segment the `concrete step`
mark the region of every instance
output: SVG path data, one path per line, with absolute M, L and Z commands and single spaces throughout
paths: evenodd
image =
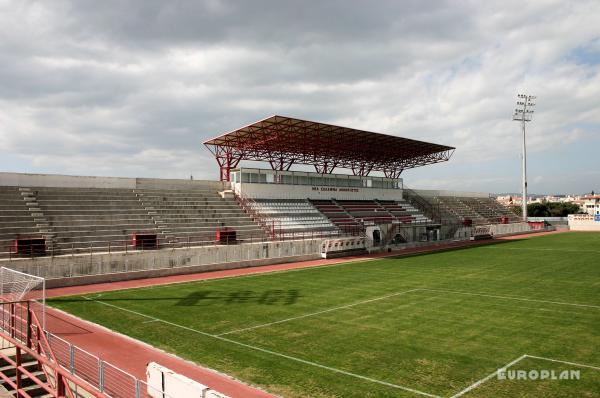
M 14 206 L 1 206 L 0 204 L 0 214 L 4 213 L 21 212 L 28 212 L 29 210 L 28 211 L 29 208 L 23 204 L 24 205 Z
M 107 202 L 103 204 L 91 205 L 87 205 L 78 204 L 74 203 L 70 205 L 49 205 L 42 203 L 38 210 L 41 209 L 48 212 L 68 212 L 79 211 L 83 212 L 94 211 L 127 212 L 132 211 L 140 211 L 144 210 L 141 206 L 137 205 L 132 206 L 128 205 L 123 205 Z
M 65 226 L 55 227 L 46 231 L 41 231 L 43 232 L 54 233 L 60 236 L 67 234 L 73 234 L 91 231 L 95 233 L 103 231 L 121 231 L 125 230 L 130 231 L 138 231 L 151 230 L 155 229 L 155 224 L 150 223 L 146 224 L 113 224 L 105 225 L 107 224 L 89 225 Z
M 70 230 L 54 231 L 49 234 L 55 234 L 57 238 L 62 240 L 69 238 L 89 236 L 117 236 L 121 237 L 126 236 L 131 236 L 131 234 L 136 233 L 155 232 L 157 228 L 153 225 L 151 226 L 144 226 L 144 228 L 110 228 L 106 227 L 102 229 L 74 230 Z

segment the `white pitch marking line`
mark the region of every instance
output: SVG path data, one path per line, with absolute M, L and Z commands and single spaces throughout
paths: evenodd
M 443 397 L 417 390 L 412 388 L 394 384 L 353 373 L 302 359 L 266 349 L 254 346 L 224 337 L 212 334 L 167 321 L 138 312 L 84 296 L 85 299 L 95 302 L 143 317 L 196 333 L 230 343 L 254 350 L 280 357 L 312 366 L 328 370 L 337 373 L 342 374 L 370 382 L 398 389 L 433 398 L 443 398 Z
M 527 357 L 527 355 L 523 355 L 512 361 L 485 377 L 477 381 L 456 394 L 449 398 L 456 398 L 461 396 L 471 391 L 495 376 L 502 370 L 504 370 L 512 366 Z
M 521 301 L 535 302 L 552 304 L 573 306 L 580 307 L 593 308 L 600 309 L 600 306 L 587 304 L 580 304 L 563 302 L 544 300 L 526 298 L 509 296 L 493 295 L 481 293 L 475 293 L 442 289 L 435 289 L 423 288 L 418 290 L 441 292 L 466 295 L 487 297 L 505 299 Z
M 297 316 L 283 319 L 276 321 L 244 328 L 238 329 L 216 335 L 218 336 L 222 336 L 231 334 L 270 326 L 295 320 L 313 316 L 348 308 L 355 306 L 386 299 L 392 297 L 405 294 L 416 291 L 421 289 L 412 289 L 406 291 L 398 292 L 391 294 L 357 302 L 327 309 L 315 312 Z
M 588 368 L 600 371 L 600 367 L 584 364 L 566 361 L 549 358 L 531 355 L 526 354 L 526 357 L 535 359 L 542 360 L 559 363 L 570 365 L 578 367 Z
M 525 354 L 520 357 L 516 359 L 504 366 L 498 369 L 494 372 L 482 379 L 474 383 L 458 393 L 449 398 L 456 398 L 463 395 L 479 386 L 489 380 L 496 375 L 502 370 L 505 370 L 510 367 L 514 365 L 524 359 L 529 358 L 559 363 L 575 366 L 577 367 L 588 368 L 600 371 L 600 367 L 584 364 L 573 362 L 566 361 L 543 357 Z
M 572 252 L 579 253 L 583 252 L 592 253 L 600 253 L 600 251 L 596 250 L 584 250 L 586 249 L 580 250 L 567 249 L 547 248 L 528 248 L 514 247 L 492 246 L 482 246 L 482 248 L 489 249 L 494 249 L 515 250 L 519 250 L 542 251 L 549 251 L 568 252 Z
M 150 320 L 142 322 L 143 324 L 155 322 L 158 322 L 158 320 L 153 319 L 151 320 Z

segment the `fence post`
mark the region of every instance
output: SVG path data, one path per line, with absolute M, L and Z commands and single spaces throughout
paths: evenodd
M 31 343 L 32 327 L 32 322 L 30 305 L 30 301 L 27 301 L 27 347 L 31 349 L 32 347 Z
M 70 344 L 69 347 L 69 366 L 71 374 L 74 374 L 75 370 L 75 346 L 72 344 Z
M 10 329 L 10 334 L 13 339 L 15 338 L 16 334 L 15 328 L 16 324 L 15 303 L 10 303 L 9 305 L 9 309 Z
M 135 396 L 137 398 L 141 398 L 141 381 L 138 379 L 136 379 Z
M 42 349 L 40 341 L 41 341 L 41 334 L 44 332 L 39 329 L 41 328 L 36 328 L 36 350 L 37 354 L 41 354 L 41 351 Z M 48 332 L 46 336 L 49 348 L 51 347 L 51 342 L 50 344 L 51 338 L 51 334 Z
M 99 376 L 99 390 L 102 392 L 104 392 L 104 362 L 100 359 L 98 359 L 99 363 L 98 362 Z

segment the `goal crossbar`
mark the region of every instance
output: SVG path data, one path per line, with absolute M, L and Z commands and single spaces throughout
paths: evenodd
M 5 302 L 13 302 L 34 299 L 38 301 L 42 307 L 42 324 L 45 328 L 45 280 L 44 278 L 18 271 L 5 267 L 0 267 L 0 301 Z M 35 294 L 31 293 L 36 290 Z

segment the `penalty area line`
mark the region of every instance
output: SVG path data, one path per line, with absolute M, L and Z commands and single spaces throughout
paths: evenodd
M 402 390 L 423 396 L 434 398 L 443 398 L 443 397 L 425 392 L 415 389 L 375 379 L 314 362 L 291 356 L 267 349 L 255 346 L 234 340 L 221 336 L 205 332 L 148 315 L 132 310 L 84 296 L 83 297 L 88 300 L 94 302 L 126 312 L 127 312 L 175 327 L 240 346 L 253 350 L 276 356 L 297 362 L 359 379 L 389 387 Z
M 586 364 L 579 363 L 560 360 L 556 359 L 537 356 L 533 355 L 525 354 L 512 361 L 485 377 L 479 380 L 449 398 L 457 398 L 469 392 L 478 387 L 482 384 L 486 382 L 495 376 L 501 371 L 505 370 L 510 367 L 523 360 L 529 358 L 547 361 L 569 365 L 582 368 L 587 368 L 600 371 L 600 367 Z
M 600 306 L 596 305 L 586 304 L 581 304 L 564 302 L 536 299 L 519 297 L 509 296 L 496 295 L 480 293 L 476 293 L 460 291 L 443 289 L 439 289 L 421 288 L 420 290 L 446 293 L 466 295 L 486 297 L 504 299 L 522 301 L 543 303 L 561 305 L 590 308 L 600 309 Z
M 323 314 L 335 311 L 373 302 L 401 295 L 420 290 L 421 289 L 412 289 L 406 291 L 398 292 L 374 298 L 352 303 L 327 309 L 292 317 L 287 318 L 267 323 L 239 329 L 233 330 L 223 333 L 216 335 L 217 336 L 222 336 L 240 332 L 242 332 L 270 326 L 287 322 L 295 320 Z
M 587 368 L 596 370 L 600 371 L 600 367 L 591 365 L 578 363 L 574 362 L 565 361 L 556 359 L 537 356 L 525 354 L 526 357 L 535 359 L 547 361 L 564 364 L 570 365 L 578 367 Z
M 452 396 L 449 398 L 456 398 L 461 396 L 471 391 L 492 378 L 498 374 L 502 370 L 504 370 L 512 366 L 522 360 L 528 357 L 527 355 L 523 355 L 519 357 L 500 368 L 483 378 L 479 380 Z

